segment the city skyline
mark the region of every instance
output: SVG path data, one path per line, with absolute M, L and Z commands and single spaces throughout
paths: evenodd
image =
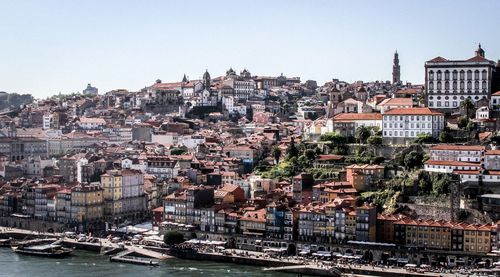
M 466 59 L 472 57 L 479 42 L 486 51 L 486 58 L 496 61 L 500 58 L 500 40 L 494 36 L 493 18 L 500 5 L 494 1 L 483 1 L 472 5 L 464 1 L 451 1 L 407 3 L 402 7 L 397 1 L 370 2 L 362 1 L 351 3 L 320 1 L 313 4 L 299 1 L 235 3 L 225 1 L 210 3 L 191 1 L 186 3 L 178 1 L 165 3 L 154 1 L 144 3 L 88 1 L 80 5 L 58 1 L 50 1 L 42 4 L 34 1 L 18 2 L 4 1 L 0 12 L 5 22 L 0 28 L 4 42 L 0 47 L 0 59 L 5 66 L 0 67 L 0 91 L 34 94 L 37 98 L 56 94 L 82 91 L 88 82 L 99 88 L 100 93 L 119 88 L 135 91 L 150 85 L 157 79 L 167 82 L 180 81 L 184 73 L 192 79 L 199 79 L 207 68 L 213 77 L 222 75 L 231 67 L 237 71 L 248 69 L 252 74 L 276 76 L 282 73 L 287 76 L 299 76 L 303 81 L 311 79 L 321 84 L 334 78 L 352 82 L 357 81 L 391 80 L 393 53 L 398 50 L 401 67 L 401 82 L 424 83 L 424 62 L 438 56 L 453 59 Z M 412 22 L 407 18 L 419 18 Z

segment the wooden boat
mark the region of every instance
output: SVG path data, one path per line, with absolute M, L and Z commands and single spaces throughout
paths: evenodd
M 47 257 L 56 258 L 60 258 L 69 256 L 72 252 L 72 250 L 63 247 L 59 245 L 50 244 L 48 245 L 40 245 L 26 246 L 20 245 L 11 247 L 14 252 L 20 254 Z

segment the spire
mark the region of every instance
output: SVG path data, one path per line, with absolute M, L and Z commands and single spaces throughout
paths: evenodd
M 398 84 L 401 82 L 400 79 L 400 73 L 399 56 L 397 50 L 396 50 L 394 54 L 393 65 L 393 70 L 392 74 L 393 78 L 393 84 Z
M 476 56 L 479 56 L 484 58 L 485 56 L 485 51 L 481 48 L 481 44 L 479 42 L 478 47 L 478 48 L 475 52 Z
M 182 80 L 183 83 L 187 83 L 188 81 L 185 73 Z

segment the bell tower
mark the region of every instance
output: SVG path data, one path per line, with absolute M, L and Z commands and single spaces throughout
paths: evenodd
M 394 55 L 393 64 L 393 69 L 392 74 L 393 80 L 393 84 L 398 84 L 401 82 L 400 77 L 400 72 L 399 57 L 397 51 L 396 51 Z

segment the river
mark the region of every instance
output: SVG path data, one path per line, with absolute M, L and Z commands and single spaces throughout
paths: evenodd
M 86 276 L 117 276 L 121 277 L 136 276 L 144 277 L 155 276 L 243 276 L 293 276 L 295 275 L 273 272 L 264 272 L 261 267 L 246 266 L 231 264 L 182 260 L 174 258 L 159 262 L 161 266 L 155 267 L 151 267 L 136 265 L 116 263 L 110 263 L 107 256 L 102 256 L 95 253 L 84 251 L 75 251 L 71 257 L 62 259 L 45 258 L 15 254 L 8 248 L 0 248 L 0 276 L 30 277 L 41 276 L 45 277 L 54 276 L 75 277 Z

